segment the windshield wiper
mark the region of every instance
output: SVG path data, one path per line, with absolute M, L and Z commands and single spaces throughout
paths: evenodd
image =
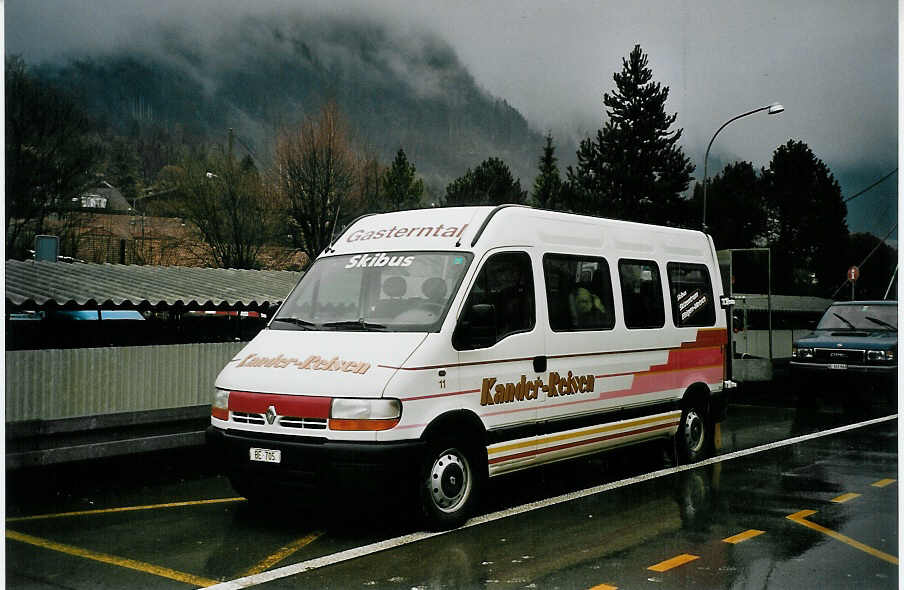
M 328 328 L 352 328 L 364 330 L 372 330 L 376 331 L 385 330 L 386 326 L 382 324 L 366 322 L 363 318 L 356 320 L 343 321 L 324 323 L 321 327 Z
M 834 316 L 839 319 L 852 329 L 856 330 L 857 328 L 848 320 L 842 316 L 838 314 L 833 312 Z
M 272 321 L 278 321 L 288 323 L 307 329 L 314 327 L 316 324 L 312 322 L 292 317 L 277 317 Z
M 897 327 L 880 319 L 869 316 L 864 316 L 865 319 L 872 322 L 882 326 L 886 327 L 892 331 L 897 331 Z

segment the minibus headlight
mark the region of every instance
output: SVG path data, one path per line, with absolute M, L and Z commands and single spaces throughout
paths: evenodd
M 229 402 L 229 390 L 216 389 L 215 392 L 211 412 L 212 416 L 221 420 L 228 420 L 229 416 L 228 406 Z
M 401 401 L 394 399 L 368 399 L 346 398 L 333 398 L 331 406 L 329 425 L 331 430 L 354 431 L 369 431 L 388 430 L 398 424 L 401 414 Z

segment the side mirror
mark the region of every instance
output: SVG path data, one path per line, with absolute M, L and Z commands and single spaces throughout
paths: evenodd
M 453 346 L 459 350 L 477 349 L 492 346 L 496 341 L 497 331 L 495 306 L 491 304 L 475 304 L 466 310 L 453 334 Z

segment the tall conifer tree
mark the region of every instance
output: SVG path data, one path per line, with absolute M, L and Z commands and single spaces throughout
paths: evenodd
M 538 175 L 535 179 L 533 190 L 533 201 L 540 208 L 557 210 L 563 208 L 560 200 L 562 181 L 558 167 L 551 132 L 546 135 L 546 142 L 538 164 Z
M 422 180 L 417 178 L 415 166 L 409 162 L 404 150 L 400 148 L 391 166 L 382 177 L 382 186 L 388 209 L 394 211 L 418 208 L 424 191 L 424 184 Z
M 616 89 L 612 94 L 605 93 L 603 101 L 608 119 L 596 137 L 583 140 L 577 153 L 577 168 L 568 168 L 568 179 L 575 209 L 592 214 L 638 221 L 682 226 L 687 220 L 687 202 L 681 195 L 688 187 L 694 168 L 678 143 L 683 129 L 670 130 L 677 118 L 677 114 L 667 115 L 664 108 L 670 90 L 652 79 L 652 71 L 648 66 L 648 57 L 637 44 L 629 57 L 623 60 L 623 70 L 614 74 Z

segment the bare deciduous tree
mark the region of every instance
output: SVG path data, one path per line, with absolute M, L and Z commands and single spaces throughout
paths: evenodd
M 208 251 L 195 253 L 217 267 L 232 268 L 257 268 L 261 266 L 260 255 L 265 245 L 274 240 L 276 208 L 274 202 L 265 190 L 259 174 L 250 158 L 236 163 L 228 152 L 224 154 L 222 149 L 215 149 L 198 157 L 186 159 L 177 175 L 178 205 L 185 219 L 194 226 Z
M 329 244 L 336 229 L 361 210 L 360 191 L 354 190 L 358 183 L 361 159 L 351 142 L 348 126 L 335 103 L 327 103 L 315 117 L 308 117 L 296 128 L 282 133 L 278 138 L 274 168 L 274 186 L 288 210 L 288 222 L 291 229 L 293 246 L 302 249 L 312 260 Z

